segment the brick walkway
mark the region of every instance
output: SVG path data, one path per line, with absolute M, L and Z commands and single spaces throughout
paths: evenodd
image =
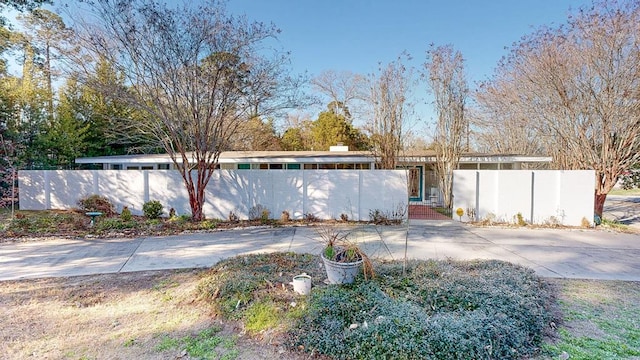
M 422 220 L 451 220 L 451 218 L 441 214 L 432 208 L 426 205 L 409 205 L 409 219 Z

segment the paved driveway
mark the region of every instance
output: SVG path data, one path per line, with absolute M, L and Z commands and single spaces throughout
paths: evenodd
M 618 222 L 640 229 L 640 196 L 608 195 L 604 207 L 604 218 L 618 221 Z
M 408 258 L 463 259 L 495 259 L 508 261 L 532 268 L 541 276 L 554 277 L 627 280 L 640 281 L 640 235 L 615 233 L 595 230 L 511 229 L 469 227 L 452 221 L 412 223 L 407 234 L 406 227 L 385 227 L 361 226 L 349 228 L 353 237 L 360 241 L 371 256 L 399 259 L 404 258 L 406 241 Z M 44 241 L 0 244 L 0 281 L 28 278 L 70 276 L 150 270 L 204 267 L 211 266 L 221 259 L 241 254 L 282 251 L 319 253 L 322 246 L 313 227 L 296 227 L 243 229 L 162 237 L 150 237 L 134 239 L 55 239 Z

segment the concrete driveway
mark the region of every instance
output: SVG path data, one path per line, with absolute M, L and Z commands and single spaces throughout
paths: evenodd
M 605 201 L 603 217 L 606 219 L 614 220 L 626 225 L 640 229 L 640 196 L 616 195 L 608 195 L 606 201 Z
M 388 227 L 360 226 L 348 228 L 352 237 L 361 243 L 372 257 L 403 259 L 406 240 L 408 258 L 429 259 L 499 259 L 532 268 L 539 275 L 549 277 L 640 281 L 640 235 L 618 233 L 595 230 L 477 228 L 450 221 L 412 222 L 407 234 L 406 227 Z M 242 254 L 283 251 L 319 253 L 322 248 L 317 232 L 310 226 L 274 228 L 252 228 L 161 237 L 149 237 L 133 239 L 53 239 L 42 241 L 0 244 L 0 280 L 9 280 L 44 277 L 55 277 L 151 270 L 208 267 L 222 259 Z

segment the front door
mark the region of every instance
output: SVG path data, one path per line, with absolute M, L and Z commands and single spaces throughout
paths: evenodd
M 423 166 L 416 166 L 408 168 L 408 185 L 409 201 L 413 201 L 420 202 L 423 200 Z

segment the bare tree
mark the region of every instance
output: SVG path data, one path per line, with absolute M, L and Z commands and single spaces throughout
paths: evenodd
M 501 154 L 536 155 L 546 155 L 546 151 L 541 140 L 537 135 L 535 128 L 528 125 L 529 120 L 527 116 L 512 106 L 513 98 L 518 96 L 516 92 L 512 90 L 510 82 L 503 82 L 499 88 L 500 92 L 496 92 L 496 87 L 487 88 L 481 84 L 480 88 L 475 94 L 475 102 L 477 106 L 469 109 L 467 113 L 469 120 L 477 130 L 474 135 L 478 151 Z
M 346 120 L 351 122 L 355 114 L 356 118 L 360 112 L 360 104 L 366 95 L 363 91 L 366 80 L 364 76 L 347 71 L 339 72 L 329 70 L 323 72 L 319 75 L 310 81 L 315 89 L 329 98 L 328 104 L 334 104 L 334 113 L 345 116 Z M 343 111 L 349 109 L 348 113 Z
M 78 23 L 86 46 L 96 57 L 103 56 L 128 78 L 129 89 L 102 87 L 95 84 L 103 94 L 124 102 L 144 114 L 143 119 L 128 123 L 134 128 L 152 138 L 165 149 L 180 172 L 188 191 L 193 220 L 204 219 L 205 189 L 213 174 L 221 151 L 230 147 L 228 143 L 243 121 L 289 105 L 287 94 L 280 86 L 286 58 L 275 50 L 270 51 L 264 44 L 266 40 L 275 36 L 278 30 L 274 26 L 229 16 L 220 2 L 215 0 L 206 1 L 199 5 L 168 5 L 149 0 L 120 1 L 114 0 L 89 2 L 92 22 Z
M 592 169 L 596 171 L 595 213 L 601 217 L 606 196 L 621 175 L 640 159 L 640 27 L 640 4 L 636 1 L 601 1 L 588 8 L 581 9 L 562 26 L 555 28 L 543 28 L 523 39 L 500 64 L 495 79 L 484 86 L 484 96 L 489 98 L 506 97 L 510 98 L 499 111 L 506 119 L 516 114 L 527 122 L 522 125 L 534 130 L 543 147 L 553 156 L 556 166 L 563 169 Z
M 434 139 L 434 148 L 436 155 L 436 173 L 443 195 L 444 207 L 451 208 L 453 200 L 452 196 L 453 172 L 458 166 L 460 157 L 465 146 L 468 150 L 468 138 L 469 124 L 465 115 L 466 109 L 466 103 L 469 91 L 464 69 L 464 60 L 461 53 L 449 45 L 436 47 L 432 45 L 427 52 L 428 59 L 424 66 L 427 72 L 428 83 L 434 98 L 434 103 L 437 116 L 437 124 Z
M 405 127 L 414 105 L 409 100 L 409 92 L 414 82 L 412 69 L 407 67 L 404 62 L 409 60 L 409 56 L 403 53 L 394 61 L 380 67 L 378 74 L 371 75 L 369 79 L 369 95 L 367 100 L 371 113 L 371 120 L 364 126 L 370 137 L 371 149 L 375 156 L 379 167 L 383 169 L 395 169 L 398 156 L 403 148 L 403 136 L 406 131 Z

